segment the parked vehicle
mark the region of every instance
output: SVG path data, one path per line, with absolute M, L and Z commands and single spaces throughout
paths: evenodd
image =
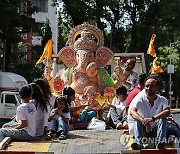
M 27 80 L 23 77 L 17 74 L 10 72 L 0 72 L 0 119 L 10 119 L 14 114 L 15 116 L 17 105 L 18 107 L 21 103 L 21 101 L 19 97 L 19 92 L 18 92 L 20 87 L 26 84 L 27 84 Z

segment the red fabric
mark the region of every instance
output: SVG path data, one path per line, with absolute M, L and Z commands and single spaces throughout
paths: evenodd
M 137 85 L 128 95 L 126 99 L 126 113 L 128 113 L 128 109 L 130 104 L 132 100 L 141 90 Z
M 140 154 L 154 154 L 152 153 L 157 154 L 177 154 L 177 149 L 144 149 L 140 151 Z

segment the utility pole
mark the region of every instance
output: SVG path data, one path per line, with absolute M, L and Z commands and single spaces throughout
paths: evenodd
M 171 108 L 172 106 L 172 96 L 171 98 L 172 94 L 171 96 L 172 92 L 172 80 L 171 76 L 172 78 L 171 73 L 172 75 L 171 66 L 172 66 L 171 63 L 172 65 L 171 55 L 172 43 L 170 43 L 170 59 L 169 63 L 170 61 L 169 65 L 168 69 L 169 67 L 169 72 L 168 70 L 169 74 L 169 103 Z
M 172 80 L 172 74 L 174 74 L 174 65 L 172 63 L 172 53 L 173 49 L 176 44 L 180 43 L 180 41 L 178 41 L 176 42 L 170 43 L 170 47 L 169 54 L 170 54 L 169 61 L 168 70 L 167 68 L 169 75 L 169 103 L 171 108 L 172 106 L 172 93 L 173 95 L 172 87 L 172 83 L 173 85 Z

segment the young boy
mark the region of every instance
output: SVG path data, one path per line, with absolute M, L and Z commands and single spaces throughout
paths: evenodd
M 6 128 L 1 128 L 0 131 L 0 143 L 5 137 L 9 137 L 13 140 L 27 141 L 32 140 L 35 135 L 36 131 L 36 108 L 33 104 L 29 102 L 32 93 L 31 88 L 29 85 L 24 85 L 26 86 L 21 87 L 19 91 L 20 97 L 22 101 L 22 103 L 21 105 L 17 107 L 16 114 L 16 119 L 17 123 L 13 125 L 8 125 L 8 123 L 3 126 Z
M 115 129 L 115 128 L 118 129 L 127 128 L 126 116 L 125 107 L 125 102 L 127 95 L 127 89 L 123 86 L 121 86 L 116 89 L 116 95 L 113 99 L 111 105 L 106 99 L 105 101 L 110 108 L 109 112 L 107 116 L 108 120 L 109 118 L 109 123 L 111 127 Z

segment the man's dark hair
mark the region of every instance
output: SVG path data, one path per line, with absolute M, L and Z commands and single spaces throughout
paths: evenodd
M 159 91 L 160 89 L 161 91 L 162 83 L 161 79 L 158 74 L 151 74 L 146 78 L 145 82 L 149 79 L 155 79 L 157 81 L 157 85 L 155 85 L 159 87 Z
M 127 60 L 129 60 L 133 67 L 134 67 L 136 63 L 136 59 L 134 58 L 130 58 Z
M 138 78 L 138 83 L 142 85 L 144 85 L 145 81 L 147 77 L 148 76 L 144 73 L 143 73 L 139 75 Z
M 19 90 L 19 94 L 22 99 L 30 98 L 30 97 L 32 93 L 32 91 L 30 85 L 24 85 L 26 86 L 22 86 Z
M 118 95 L 122 94 L 120 95 L 127 95 L 127 88 L 126 90 L 125 86 L 121 86 L 116 89 L 116 94 Z

